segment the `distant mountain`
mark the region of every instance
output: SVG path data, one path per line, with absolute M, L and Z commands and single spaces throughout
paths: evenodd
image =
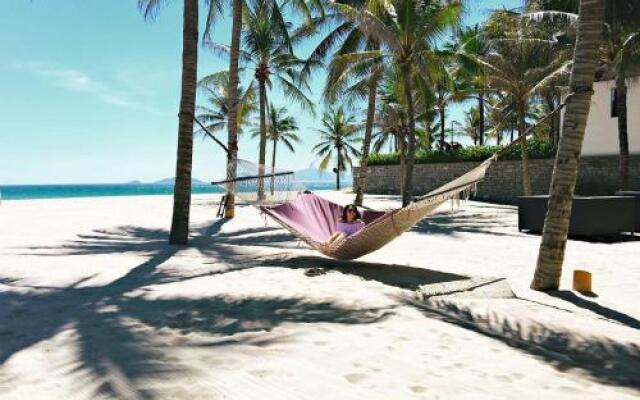
M 174 185 L 175 179 L 176 178 L 166 178 L 153 182 L 151 182 L 151 184 L 156 185 Z M 209 185 L 209 182 L 202 181 L 198 179 L 194 178 L 192 178 L 192 185 L 202 186 L 203 185 Z
M 336 178 L 334 173 L 330 170 L 322 171 L 312 166 L 311 167 L 296 171 L 295 172 L 295 176 L 296 180 L 303 182 L 334 182 Z M 346 171 L 347 172 L 341 172 L 340 178 L 342 182 L 347 182 L 352 180 L 352 176 L 350 172 Z
M 132 181 L 127 182 L 124 184 L 131 185 L 139 185 L 144 183 L 138 180 L 134 180 Z

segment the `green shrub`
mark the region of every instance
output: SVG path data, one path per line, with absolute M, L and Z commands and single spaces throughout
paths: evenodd
M 503 146 L 470 146 L 448 152 L 436 151 L 427 151 L 421 150 L 416 153 L 416 164 L 441 163 L 453 162 L 474 161 L 480 162 L 490 157 Z M 555 156 L 556 148 L 553 144 L 546 141 L 538 140 L 532 140 L 528 142 L 528 153 L 530 158 L 535 159 L 553 158 Z M 370 155 L 368 164 L 373 166 L 378 165 L 392 165 L 401 163 L 399 153 L 375 153 Z M 500 158 L 510 160 L 516 160 L 521 158 L 521 145 L 517 144 Z

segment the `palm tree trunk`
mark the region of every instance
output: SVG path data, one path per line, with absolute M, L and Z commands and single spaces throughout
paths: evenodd
M 276 156 L 277 144 L 277 140 L 273 140 L 273 144 L 272 163 L 272 167 L 271 171 L 272 175 L 271 180 L 271 193 L 272 197 L 274 195 L 275 181 L 275 175 Z
M 441 151 L 444 151 L 445 149 L 446 134 L 445 129 L 445 119 L 446 115 L 445 114 L 446 112 L 444 107 L 439 107 L 440 121 L 440 145 Z
M 227 180 L 236 180 L 237 170 L 238 138 L 238 106 L 239 58 L 241 33 L 243 0 L 233 0 L 232 34 L 231 41 L 230 57 L 229 78 L 229 102 L 228 131 L 228 146 L 229 152 L 227 156 Z M 235 184 L 229 183 L 227 186 L 227 199 L 225 215 L 226 218 L 233 218 L 235 214 Z
M 559 143 L 560 139 L 561 131 L 562 116 L 560 112 L 558 112 L 553 115 L 554 133 L 553 144 L 557 147 Z M 555 100 L 554 101 L 554 109 L 560 104 L 562 103 L 562 99 L 559 92 L 560 91 L 556 91 L 554 95 Z
M 549 135 L 548 139 L 550 143 L 555 143 L 556 131 L 555 133 L 556 126 L 555 121 L 555 114 L 551 117 L 550 124 Z M 548 110 L 551 112 L 556 108 L 555 100 L 555 96 L 553 92 L 545 95 L 545 99 Z
M 372 135 L 375 113 L 376 97 L 377 83 L 373 78 L 369 86 L 367 114 L 365 132 L 362 147 L 362 152 L 360 162 L 359 174 L 357 178 L 356 195 L 354 202 L 354 205 L 361 206 L 363 202 L 363 196 L 366 189 L 367 170 L 371 139 Z
M 625 76 L 619 67 L 616 82 L 618 126 L 620 155 L 619 162 L 619 189 L 623 190 L 628 189 L 629 183 L 629 146 L 628 135 L 627 112 L 627 90 L 625 82 Z
M 338 149 L 338 160 L 336 166 L 336 186 L 337 190 L 339 190 L 341 189 L 340 184 L 340 164 L 341 166 L 340 157 L 340 153 Z
M 260 128 L 259 153 L 259 167 L 258 176 L 259 176 L 257 189 L 258 193 L 258 200 L 264 200 L 264 181 L 266 158 L 266 140 L 267 136 L 266 127 L 266 75 L 261 70 L 258 76 L 259 88 L 259 98 Z
M 523 138 L 521 142 L 522 168 L 522 174 L 523 194 L 527 196 L 531 195 L 533 191 L 532 188 L 529 167 L 529 160 L 528 151 L 527 138 Z M 519 136 L 522 136 L 526 131 L 526 120 L 525 120 L 527 101 L 522 101 L 518 103 L 518 110 Z
M 400 157 L 400 174 L 399 178 L 400 186 L 400 194 L 404 194 L 405 182 L 404 178 L 406 169 L 406 157 L 405 138 L 405 134 L 402 129 L 400 136 L 397 141 L 398 145 L 398 150 Z
M 408 127 L 408 144 L 406 166 L 405 174 L 404 178 L 405 182 L 404 186 L 404 190 L 402 194 L 402 201 L 404 207 L 410 203 L 412 194 L 412 180 L 415 157 L 416 139 L 415 129 L 414 108 L 412 93 L 411 68 L 410 64 L 406 63 L 402 64 L 404 86 L 407 105 Z
M 478 100 L 479 112 L 479 145 L 484 145 L 485 124 L 484 97 L 484 92 L 481 90 L 479 94 Z
M 605 0 L 581 0 L 577 40 L 574 55 L 574 61 L 570 86 L 573 96 L 568 102 L 560 141 L 554 165 L 547 213 L 545 220 L 536 269 L 531 288 L 537 290 L 556 290 L 559 286 L 570 220 L 579 159 L 593 92 L 593 82 L 597 61 L 597 51 L 602 39 Z
M 183 15 L 183 43 L 182 66 L 182 86 L 179 117 L 177 157 L 174 194 L 173 215 L 169 243 L 183 245 L 188 242 L 191 190 L 192 155 L 193 145 L 193 128 L 195 109 L 197 77 L 198 37 L 198 0 L 185 0 Z

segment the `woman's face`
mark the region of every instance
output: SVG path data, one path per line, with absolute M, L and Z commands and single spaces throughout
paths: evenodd
M 346 216 L 347 222 L 352 222 L 355 220 L 356 216 L 356 210 L 352 207 L 348 207 L 346 211 Z

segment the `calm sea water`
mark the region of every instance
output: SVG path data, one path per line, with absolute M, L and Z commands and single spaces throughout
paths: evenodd
M 0 186 L 0 193 L 2 200 L 47 199 L 56 198 L 123 196 L 152 195 L 169 195 L 173 194 L 173 186 L 169 185 L 141 184 L 74 184 L 70 185 L 12 185 Z M 192 190 L 193 194 L 212 193 L 222 193 L 222 189 L 218 187 L 209 185 L 193 185 Z M 311 190 L 330 190 L 335 189 L 335 183 L 329 182 L 305 182 L 304 185 Z

